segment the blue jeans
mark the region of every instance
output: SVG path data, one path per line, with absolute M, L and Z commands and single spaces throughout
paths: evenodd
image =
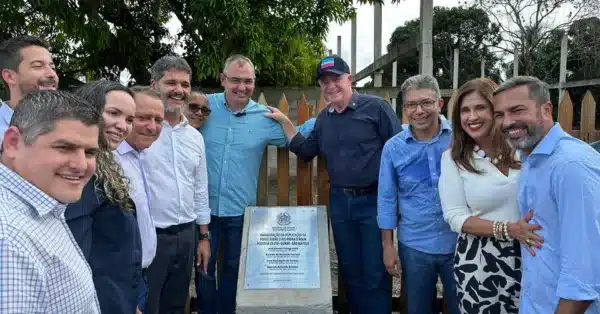
M 362 196 L 351 196 L 344 194 L 341 188 L 330 187 L 330 212 L 332 229 L 338 258 L 338 265 L 343 277 L 343 283 L 346 288 L 350 311 L 354 314 L 391 314 L 391 279 L 387 273 L 383 261 L 383 250 L 381 242 L 381 233 L 376 219 L 377 211 L 377 194 Z
M 198 304 L 198 314 L 230 314 L 235 313 L 238 275 L 244 217 L 245 216 L 224 217 L 211 216 L 211 221 L 209 225 L 209 229 L 211 236 L 211 257 L 209 261 L 207 273 L 203 273 L 199 268 L 196 268 L 196 276 L 195 280 Z M 219 247 L 219 242 L 222 246 L 221 249 L 223 253 L 223 263 L 218 276 L 218 291 L 215 278 L 216 270 L 217 255 Z
M 444 295 L 447 299 L 448 311 L 451 314 L 459 314 L 458 300 L 454 275 L 454 253 L 446 254 L 429 254 L 411 248 L 399 242 L 398 245 L 400 262 L 402 269 L 402 278 L 405 282 L 403 294 L 404 292 L 407 298 L 407 314 L 430 314 L 439 313 L 439 309 L 437 309 L 433 306 L 433 302 L 437 296 L 437 291 L 436 286 L 439 273 L 443 285 Z

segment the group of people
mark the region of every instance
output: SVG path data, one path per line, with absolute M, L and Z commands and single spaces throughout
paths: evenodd
M 91 81 L 71 92 L 57 90 L 59 81 L 47 42 L 39 38 L 22 35 L 0 43 L 0 72 L 11 98 L 0 105 L 0 313 L 183 313 L 193 269 L 200 314 L 234 314 L 245 207 L 255 205 L 259 166 L 267 145 L 287 147 L 302 160 L 309 161 L 318 155 L 325 159 L 330 185 L 330 220 L 340 268 L 352 313 L 391 314 L 391 276 L 402 276 L 409 314 L 433 314 L 437 280 L 441 279 L 449 313 L 515 313 L 600 314 L 600 255 L 593 244 L 600 243 L 600 155 L 588 145 L 564 132 L 553 119 L 548 85 L 534 77 L 514 77 L 499 85 L 487 79 L 470 80 L 457 91 L 449 120 L 440 114 L 444 104 L 436 78 L 426 75 L 411 76 L 402 84 L 399 99 L 409 123 L 403 126 L 391 106 L 382 98 L 353 91 L 349 65 L 337 55 L 324 58 L 317 66 L 317 79 L 328 105 L 318 116 L 297 127 L 280 110 L 252 101 L 256 78 L 252 60 L 237 54 L 226 59 L 220 79 L 224 92 L 206 95 L 191 88 L 192 69 L 182 57 L 163 56 L 150 67 L 151 85 L 128 88 L 115 81 Z M 216 251 L 223 251 L 223 262 L 216 275 Z M 392 234 L 397 231 L 397 249 Z
M 9 39 L 0 44 L 0 69 L 3 82 L 10 92 L 10 98 L 0 105 L 0 136 L 2 143 L 0 173 L 0 313 L 183 313 L 188 297 L 190 280 L 194 269 L 201 313 L 234 313 L 244 208 L 256 204 L 256 189 L 260 162 L 266 145 L 287 146 L 285 135 L 278 123 L 265 116 L 272 111 L 251 100 L 255 85 L 254 67 L 250 59 L 237 54 L 226 59 L 221 79 L 224 93 L 206 95 L 191 89 L 192 69 L 184 58 L 173 56 L 162 57 L 150 67 L 151 85 L 128 88 L 117 82 L 102 80 L 89 82 L 71 92 L 57 90 L 59 81 L 48 44 L 38 37 L 23 36 Z M 224 252 L 225 260 L 216 285 L 216 253 L 219 248 Z M 315 121 L 314 117 L 297 128 L 307 136 Z

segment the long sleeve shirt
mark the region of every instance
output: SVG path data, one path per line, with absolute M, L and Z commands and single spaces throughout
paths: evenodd
M 520 314 L 539 314 L 554 313 L 560 299 L 594 301 L 585 314 L 600 314 L 600 252 L 598 248 L 600 241 L 600 156 L 592 147 L 564 132 L 556 123 L 529 155 L 522 158 L 523 162 L 518 189 L 518 202 L 522 215 L 533 209 L 534 215 L 530 223 L 542 225 L 542 229 L 535 232 L 545 239 L 541 249 L 534 248 L 536 256 L 532 255 L 522 246 L 523 271 L 520 305 Z
M 354 93 L 349 104 L 343 112 L 339 113 L 329 107 L 319 113 L 313 130 L 307 138 L 299 133 L 292 139 L 289 145 L 290 149 L 302 160 L 309 161 L 318 155 L 323 156 L 331 185 L 335 187 L 356 188 L 374 187 L 377 183 L 382 150 L 386 141 L 402 130 L 401 124 L 390 105 L 381 98 L 374 96 Z
M 204 225 L 210 222 L 210 211 L 208 199 L 208 186 L 206 160 L 204 138 L 197 130 L 190 126 L 186 118 L 182 117 L 183 121 L 172 127 L 167 121 L 163 121 L 163 127 L 159 138 L 146 150 L 145 157 L 142 161 L 142 166 L 147 179 L 148 196 L 150 212 L 157 228 L 165 228 L 194 221 L 199 225 Z

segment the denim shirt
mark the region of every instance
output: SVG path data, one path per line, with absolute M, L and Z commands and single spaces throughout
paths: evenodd
M 381 229 L 393 229 L 398 228 L 398 239 L 402 244 L 419 251 L 431 254 L 449 254 L 455 251 L 457 234 L 451 230 L 449 225 L 444 219 L 438 191 L 438 183 L 440 174 L 442 153 L 449 147 L 452 130 L 447 120 L 440 118 L 440 131 L 428 142 L 418 140 L 412 135 L 411 127 L 407 128 L 386 143 L 383 150 L 379 175 L 378 206 L 378 222 Z

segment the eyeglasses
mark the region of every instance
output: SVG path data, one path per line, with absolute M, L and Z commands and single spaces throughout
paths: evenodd
M 403 104 L 404 108 L 411 111 L 415 110 L 419 106 L 424 110 L 428 110 L 434 108 L 434 107 L 438 100 L 426 99 L 421 101 L 415 102 L 410 102 Z
M 255 83 L 255 79 L 253 78 L 244 78 L 234 77 L 230 77 L 224 74 L 223 75 L 224 77 L 233 83 L 236 84 L 252 85 Z
M 203 115 L 207 116 L 210 115 L 211 111 L 211 109 L 210 109 L 206 106 L 195 103 L 192 103 L 188 104 L 188 106 L 189 110 L 193 113 L 198 113 L 196 112 L 201 111 Z

